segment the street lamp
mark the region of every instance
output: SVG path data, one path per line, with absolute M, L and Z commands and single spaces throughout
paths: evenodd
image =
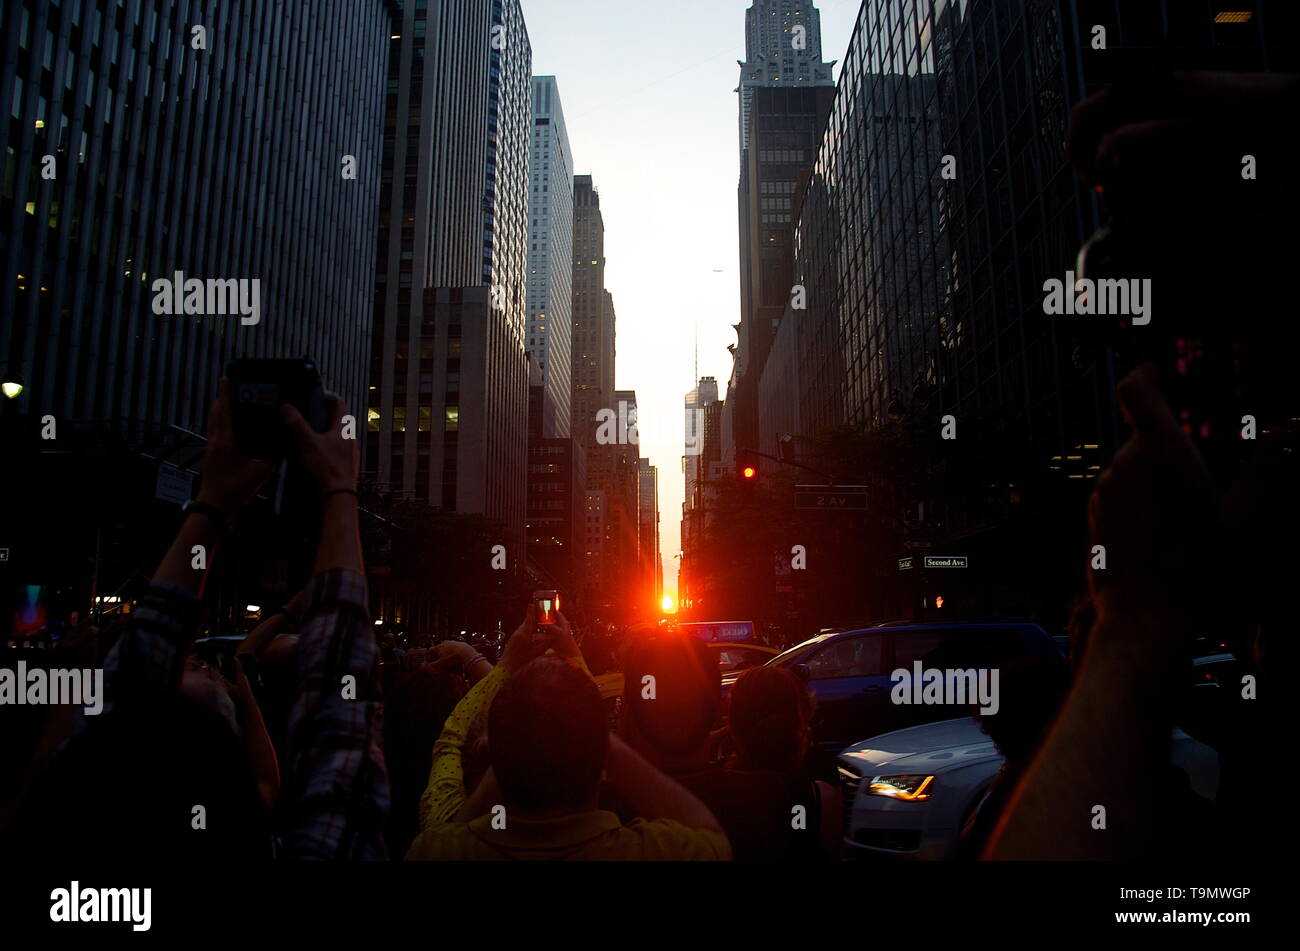
M 6 371 L 0 381 L 0 390 L 7 399 L 16 399 L 23 391 L 24 387 L 24 383 L 20 375 Z

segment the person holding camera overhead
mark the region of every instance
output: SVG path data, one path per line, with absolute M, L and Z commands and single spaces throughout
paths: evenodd
M 185 508 L 181 527 L 105 662 L 105 707 L 101 716 L 80 718 L 76 732 L 51 765 L 41 789 L 29 799 L 31 827 L 41 829 L 40 847 L 48 849 L 51 829 L 65 829 L 69 854 L 117 854 L 185 861 L 258 859 L 271 856 L 271 831 L 248 757 L 228 722 L 182 691 L 182 675 L 204 613 L 204 585 L 233 519 L 272 474 L 272 465 L 239 451 L 228 384 L 224 377 L 210 413 L 200 492 Z M 282 859 L 386 859 L 384 824 L 389 798 L 387 771 L 376 740 L 380 706 L 377 647 L 370 623 L 358 525 L 356 440 L 344 438 L 341 421 L 348 410 L 335 398 L 327 426 L 317 432 L 291 403 L 280 404 L 279 440 L 290 445 L 321 491 L 320 534 L 311 578 L 302 596 L 297 655 L 297 687 L 287 726 L 285 774 L 276 825 Z M 45 816 L 85 813 L 84 789 L 103 787 L 102 776 L 113 775 L 116 781 L 96 794 L 92 808 L 101 821 L 72 824 Z

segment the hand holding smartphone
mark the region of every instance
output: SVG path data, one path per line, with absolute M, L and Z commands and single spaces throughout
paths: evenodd
M 539 628 L 554 623 L 560 606 L 560 599 L 559 592 L 554 590 L 540 590 L 533 593 L 535 620 Z

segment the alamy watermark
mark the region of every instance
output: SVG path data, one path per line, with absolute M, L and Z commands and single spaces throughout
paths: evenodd
M 1062 315 L 1131 316 L 1133 326 L 1147 325 L 1151 319 L 1151 279 L 1103 279 L 1075 278 L 1075 271 L 1067 271 L 1064 281 L 1052 277 L 1044 282 L 1043 313 L 1051 316 Z
M 951 669 L 923 668 L 921 660 L 913 661 L 912 670 L 897 668 L 891 672 L 891 701 L 897 705 L 978 705 L 982 715 L 995 715 L 999 708 L 999 673 L 998 669 Z
M 103 669 L 48 669 L 37 666 L 29 667 L 25 660 L 19 660 L 14 669 L 0 667 L 0 705 L 83 705 L 85 715 L 97 715 L 102 712 L 104 704 Z
M 260 279 L 213 279 L 185 278 L 183 271 L 175 271 L 172 278 L 157 278 L 152 285 L 153 294 L 152 309 L 156 315 L 240 315 L 240 324 L 254 325 L 260 322 Z
M 68 888 L 57 888 L 51 891 L 50 921 L 55 922 L 130 922 L 133 930 L 139 932 L 151 930 L 151 888 L 82 888 L 77 880 L 73 880 Z

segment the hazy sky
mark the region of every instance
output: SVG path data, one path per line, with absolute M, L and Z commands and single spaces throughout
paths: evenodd
M 731 325 L 739 320 L 737 185 L 739 171 L 737 102 L 738 60 L 744 57 L 745 0 L 521 0 L 532 48 L 533 73 L 556 76 L 577 174 L 590 174 L 599 193 L 605 226 L 606 282 L 616 309 L 616 387 L 637 390 L 641 454 L 658 467 L 661 542 L 665 591 L 675 596 L 683 485 L 684 397 L 694 384 L 694 339 L 698 327 L 700 375 L 716 376 L 722 396 L 732 363 L 726 347 L 736 341 Z M 842 61 L 861 0 L 828 0 L 820 4 L 824 58 Z

